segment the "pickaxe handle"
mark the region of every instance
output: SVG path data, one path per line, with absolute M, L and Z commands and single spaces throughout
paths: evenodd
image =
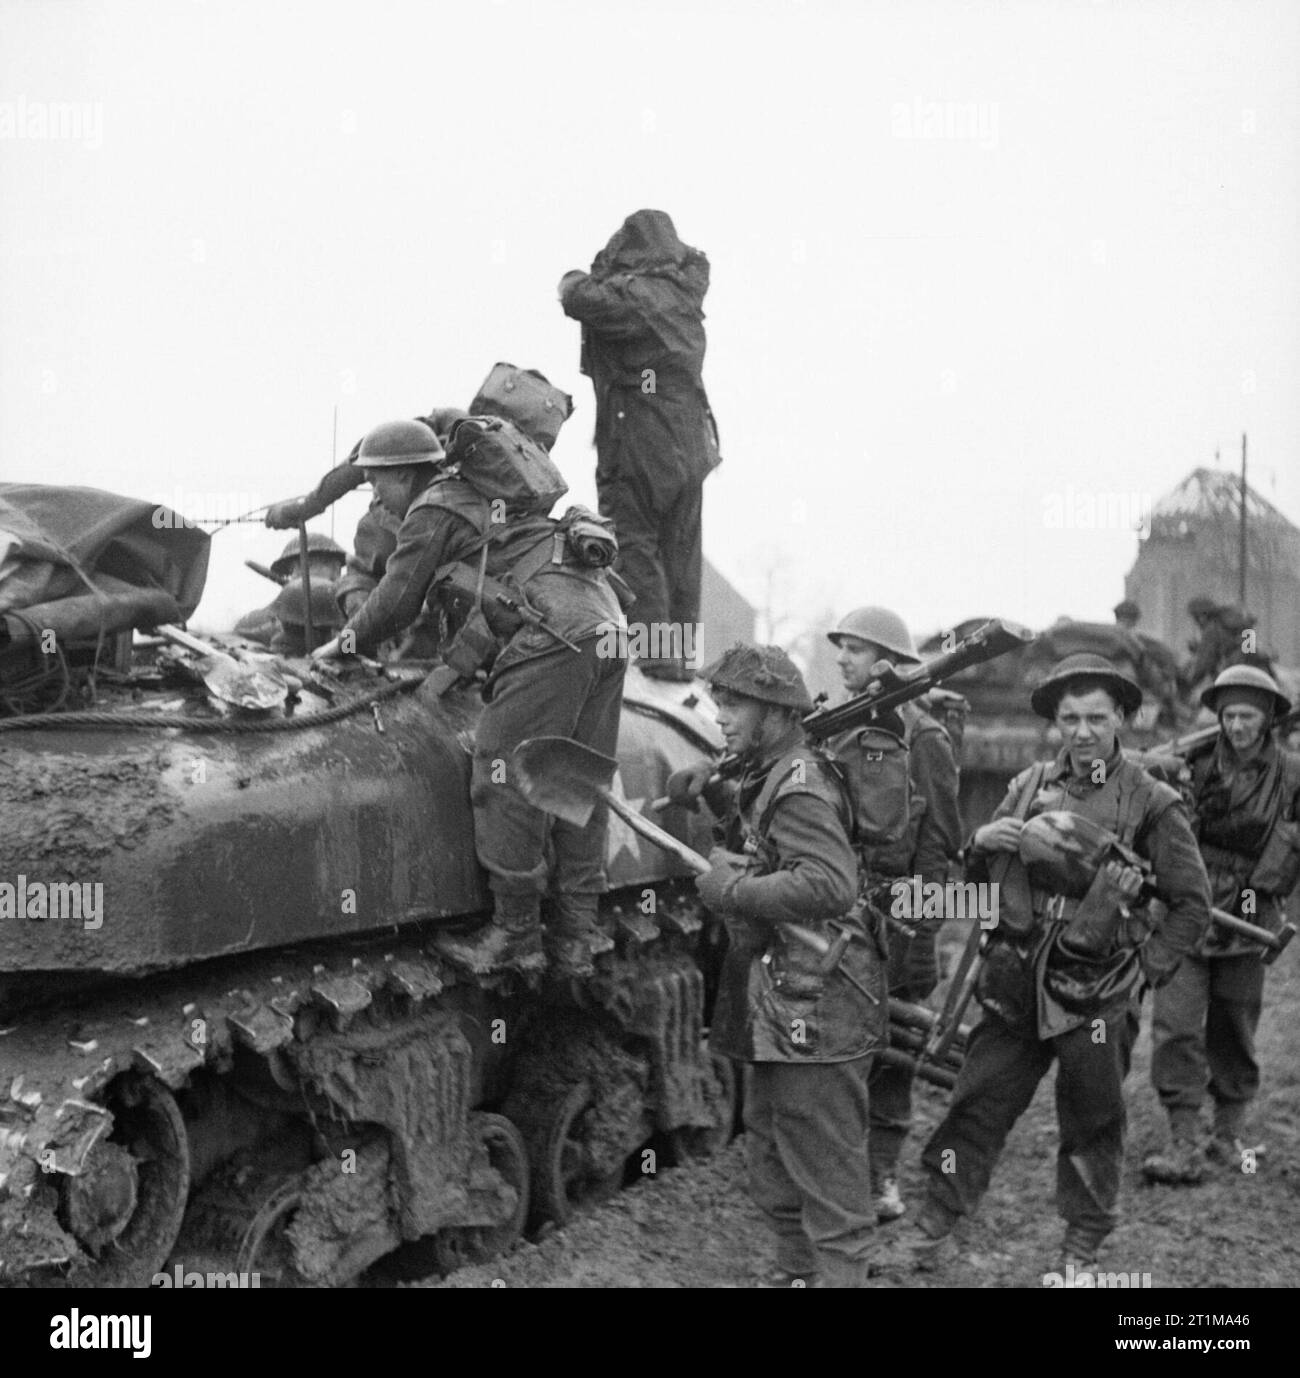
M 609 807 L 637 833 L 674 855 L 700 875 L 706 874 L 713 869 L 707 859 L 635 810 L 606 787 L 601 787 L 598 791 Z M 802 943 L 830 961 L 828 971 L 837 969 L 851 935 L 842 930 L 840 936 L 832 943 L 810 929 L 797 924 L 782 922 L 775 925 L 786 937 Z M 873 1004 L 879 1004 L 879 998 L 859 982 L 851 973 L 841 968 L 841 974 Z
M 1277 934 L 1261 926 L 1255 925 L 1214 907 L 1210 914 L 1215 924 L 1234 933 L 1259 943 L 1268 950 L 1268 955 L 1263 958 L 1265 965 L 1271 965 L 1296 935 L 1296 927 L 1286 922 Z

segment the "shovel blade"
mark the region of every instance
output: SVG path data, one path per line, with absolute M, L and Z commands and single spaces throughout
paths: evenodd
M 521 794 L 535 807 L 577 826 L 583 826 L 589 821 L 592 811 L 612 782 L 617 765 L 616 760 L 566 737 L 537 737 L 521 742 L 513 751 L 514 780 Z

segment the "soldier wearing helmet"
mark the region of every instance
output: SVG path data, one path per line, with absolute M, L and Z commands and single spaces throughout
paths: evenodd
M 1240 1168 L 1245 1151 L 1259 1157 L 1263 1147 L 1246 1142 L 1245 1120 L 1261 1080 L 1254 1040 L 1262 1006 L 1264 970 L 1260 949 L 1215 926 L 1154 1000 L 1152 1080 L 1169 1120 L 1169 1143 L 1143 1161 L 1148 1179 L 1173 1184 L 1196 1184 L 1204 1178 L 1209 1159 Z M 1217 740 L 1189 758 L 1189 787 L 1200 849 L 1208 872 L 1215 906 L 1275 932 L 1283 925 L 1286 899 L 1300 877 L 1300 758 L 1278 745 L 1272 727 L 1292 706 L 1271 676 L 1255 666 L 1237 665 L 1225 669 L 1201 696 L 1202 704 L 1216 713 L 1221 728 Z M 1213 1104 L 1213 1124 L 1207 1144 L 1198 1118 L 1207 1088 Z
M 329 641 L 342 625 L 331 584 L 313 581 L 311 588 L 312 638 L 310 646 L 307 639 L 306 613 L 307 603 L 303 582 L 295 577 L 284 586 L 271 605 L 271 611 L 276 620 L 278 629 L 270 644 L 271 650 L 281 655 L 304 656 Z
M 335 595 L 335 586 L 347 558 L 344 548 L 323 533 L 311 532 L 308 536 L 308 566 L 314 590 L 318 584 L 327 589 L 332 600 Z M 275 612 L 277 599 L 270 604 L 246 614 L 235 624 L 234 630 L 237 635 L 270 647 L 281 631 L 281 624 Z M 270 571 L 283 586 L 301 571 L 300 540 L 296 537 L 286 544 L 280 555 L 270 566 Z M 326 619 L 314 619 L 315 628 L 336 628 L 340 623 L 336 608 L 331 608 Z M 305 650 L 293 653 L 306 654 Z
M 924 883 L 946 883 L 949 864 L 958 858 L 963 838 L 958 802 L 958 770 L 948 733 L 918 702 L 910 702 L 899 709 L 911 785 L 911 815 L 905 835 L 896 844 L 870 849 L 862 857 L 868 887 L 887 892 L 898 879 L 916 876 Z M 883 1222 L 899 1218 L 906 1210 L 898 1184 L 897 1164 L 912 1121 L 913 1069 L 879 1064 L 873 1070 L 871 1080 L 871 1172 L 877 1218 Z M 837 659 L 848 694 L 861 693 L 874 677 L 872 668 L 882 660 L 892 666 L 919 664 L 911 632 L 898 614 L 881 607 L 863 607 L 850 612 L 828 636 L 839 652 Z M 925 1000 L 938 981 L 936 944 L 941 918 L 915 921 L 915 938 L 896 928 L 889 935 L 889 993 L 909 1001 Z M 837 757 L 853 749 L 858 733 L 849 731 L 829 743 Z
M 1199 940 L 1209 920 L 1208 884 L 1184 806 L 1178 795 L 1124 756 L 1118 739 L 1125 720 L 1142 702 L 1139 686 L 1101 657 L 1081 653 L 1062 660 L 1031 694 L 1033 710 L 1054 723 L 1064 742 L 1057 759 L 1019 773 L 990 822 L 977 830 L 966 850 L 968 883 L 996 885 L 996 924 L 988 934 L 975 994 L 985 1013 L 972 1034 L 947 1115 L 922 1151 L 928 1194 L 916 1226 L 904 1232 L 892 1260 L 900 1267 L 933 1268 L 957 1221 L 977 1208 L 1006 1139 L 1053 1062 L 1057 1062 L 1056 1097 L 1059 1130 L 1056 1201 L 1067 1226 L 1059 1265 L 1088 1266 L 1116 1223 L 1126 1118 L 1123 1085 L 1138 1024 L 1137 990 L 1142 973 L 1153 986 L 1165 983 Z M 1116 837 L 1127 855 L 1149 865 L 1167 906 L 1162 913 L 1139 901 L 1144 877 L 1136 864 L 1114 860 L 1096 871 L 1086 889 L 1073 882 L 1073 868 L 1048 865 L 1026 841 L 1039 833 L 1033 819 L 1050 811 L 1077 814 Z
M 546 517 L 521 514 L 492 502 L 456 471 L 444 471 L 444 450 L 431 428 L 405 419 L 376 427 L 363 439 L 357 458 L 384 509 L 400 521 L 396 545 L 378 585 L 336 638 L 315 652 L 317 658 L 369 650 L 416 622 L 436 586 L 460 570 L 480 591 L 509 577 L 512 597 L 541 616 L 545 626 L 522 620 L 510 625 L 479 599 L 469 622 L 476 664 L 485 656 L 484 711 L 476 726 L 471 788 L 477 856 L 488 873 L 495 909 L 490 921 L 469 935 L 438 934 L 437 949 L 448 960 L 476 974 L 507 969 L 538 975 L 550 964 L 554 975 L 591 976 L 593 954 L 613 947 L 596 922 L 599 895 L 605 890 L 605 815 L 598 813 L 584 829 L 551 819 L 525 801 L 501 771 L 515 745 L 535 734 L 568 736 L 611 757 L 616 749 L 625 660 L 608 652 L 607 628 L 620 624 L 621 610 L 602 570 L 579 565 L 554 539 L 556 524 Z M 540 903 L 550 889 L 553 920 L 543 934 Z
M 867 1151 L 870 1056 L 882 1041 L 886 1004 L 882 962 L 857 904 L 857 862 L 850 839 L 851 809 L 840 778 L 825 755 L 806 741 L 800 718 L 812 707 L 801 673 L 780 648 L 736 645 L 702 673 L 712 689 L 726 746 L 744 765 L 708 874 L 696 880 L 702 899 L 725 923 L 729 937 L 711 1027 L 712 1051 L 752 1067 L 745 1100 L 746 1152 L 751 1194 L 776 1238 L 776 1272 L 771 1285 L 859 1286 L 865 1284 L 873 1227 Z M 826 971 L 821 955 L 783 930 L 782 920 L 803 925 L 829 944 L 843 931 L 852 935 L 839 966 Z M 670 780 L 670 796 L 683 803 L 695 799 L 713 764 L 704 761 Z M 878 996 L 875 1005 L 849 982 L 846 972 Z

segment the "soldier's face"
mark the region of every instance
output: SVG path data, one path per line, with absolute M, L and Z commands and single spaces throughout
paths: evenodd
M 742 755 L 759 750 L 766 745 L 766 730 L 769 714 L 768 706 L 754 699 L 720 688 L 714 694 L 719 728 L 723 734 L 727 750 L 732 753 Z
M 860 693 L 873 679 L 872 669 L 885 656 L 885 652 L 872 642 L 848 635 L 842 635 L 839 642 L 836 659 L 844 685 L 850 694 Z
M 1224 707 L 1220 715 L 1223 733 L 1234 750 L 1239 752 L 1251 749 L 1263 736 L 1267 723 L 1267 715 L 1263 710 L 1243 702 L 1234 702 Z
M 381 505 L 393 515 L 400 518 L 404 517 L 410 501 L 407 481 L 404 475 L 400 475 L 391 469 L 381 468 L 365 468 L 365 475 Z
M 1057 708 L 1055 723 L 1069 752 L 1072 766 L 1077 774 L 1086 775 L 1092 772 L 1095 762 L 1108 760 L 1114 750 L 1118 733 L 1123 724 L 1123 717 L 1116 703 L 1105 689 L 1098 688 L 1082 694 L 1064 693 Z

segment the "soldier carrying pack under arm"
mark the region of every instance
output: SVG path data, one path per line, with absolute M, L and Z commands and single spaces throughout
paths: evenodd
M 866 1280 L 874 1226 L 867 1153 L 870 1055 L 882 1044 L 886 1009 L 882 946 L 858 899 L 857 860 L 851 840 L 852 810 L 840 774 L 825 754 L 806 741 L 800 719 L 813 706 L 800 673 L 780 648 L 736 645 L 702 674 L 712 688 L 727 749 L 742 758 L 744 770 L 729 807 L 714 792 L 709 798 L 725 816 L 723 844 L 709 856 L 714 869 L 696 882 L 704 902 L 725 921 L 729 939 L 710 1030 L 713 1051 L 748 1066 L 745 1102 L 745 1146 L 751 1194 L 776 1238 L 776 1272 L 771 1285 L 861 1286 Z M 831 943 L 844 931 L 851 935 L 840 966 L 827 970 L 820 954 L 781 931 L 781 921 L 803 924 Z M 672 776 L 669 797 L 686 805 L 698 797 L 713 767 L 705 760 Z M 875 1005 L 846 978 L 846 972 L 877 995 Z
M 928 1195 L 917 1222 L 896 1241 L 888 1265 L 902 1269 L 935 1267 L 956 1222 L 975 1210 L 989 1183 L 1007 1135 L 1029 1105 L 1044 1074 L 1057 1061 L 1057 1208 L 1067 1223 L 1060 1265 L 1089 1266 L 1116 1222 L 1126 1119 L 1123 1085 L 1137 1028 L 1137 992 L 1142 975 L 1157 988 L 1172 977 L 1183 957 L 1194 949 L 1209 922 L 1209 884 L 1179 795 L 1124 757 L 1117 737 L 1126 717 L 1141 704 L 1141 689 L 1099 656 L 1081 654 L 1061 661 L 1030 697 L 1034 710 L 1055 723 L 1065 743 L 1056 761 L 1020 772 L 990 823 L 977 830 L 967 849 L 967 882 L 999 884 L 996 925 L 990 933 L 975 993 L 985 1012 L 972 1035 L 947 1114 L 923 1150 Z M 1145 877 L 1139 866 L 1112 859 L 1085 877 L 1042 840 L 1073 815 L 1080 815 L 1150 866 L 1167 910 L 1139 903 Z
M 1237 1167 L 1261 1155 L 1264 1147 L 1244 1139 L 1246 1114 L 1261 1081 L 1254 1041 L 1262 1006 L 1265 971 L 1260 949 L 1216 925 L 1207 931 L 1199 949 L 1185 960 L 1170 983 L 1155 993 L 1151 1077 L 1169 1120 L 1170 1144 L 1147 1157 L 1142 1167 L 1148 1179 L 1169 1184 L 1196 1184 L 1204 1178 L 1208 1158 Z M 1189 759 L 1191 797 L 1197 835 L 1216 907 L 1276 933 L 1283 923 L 1285 902 L 1300 876 L 1300 758 L 1279 746 L 1272 735 L 1272 723 L 1292 707 L 1271 676 L 1257 667 L 1240 665 L 1224 670 L 1201 696 L 1201 703 L 1217 712 L 1220 724 L 1219 738 Z M 1215 1106 L 1209 1146 L 1202 1147 L 1199 1114 L 1207 1087 Z
M 895 843 L 863 850 L 868 885 L 879 888 L 894 880 L 917 877 L 924 883 L 946 883 L 949 863 L 958 857 L 962 843 L 957 766 L 948 732 L 917 703 L 906 703 L 899 708 L 911 786 L 911 808 L 905 833 Z M 870 1149 L 872 1183 L 877 1217 L 882 1223 L 899 1218 L 906 1210 L 897 1181 L 897 1163 L 912 1122 L 912 1068 L 882 1064 L 873 1067 L 870 1086 L 871 1122 Z M 898 614 L 878 606 L 851 611 L 828 637 L 838 649 L 838 662 L 847 692 L 859 694 L 874 677 L 873 666 L 882 660 L 892 665 L 920 664 L 909 629 Z M 936 939 L 943 919 L 916 919 L 916 936 L 910 940 L 896 928 L 889 933 L 889 994 L 910 1001 L 925 1000 L 938 982 Z M 837 755 L 851 748 L 849 732 L 829 743 Z

